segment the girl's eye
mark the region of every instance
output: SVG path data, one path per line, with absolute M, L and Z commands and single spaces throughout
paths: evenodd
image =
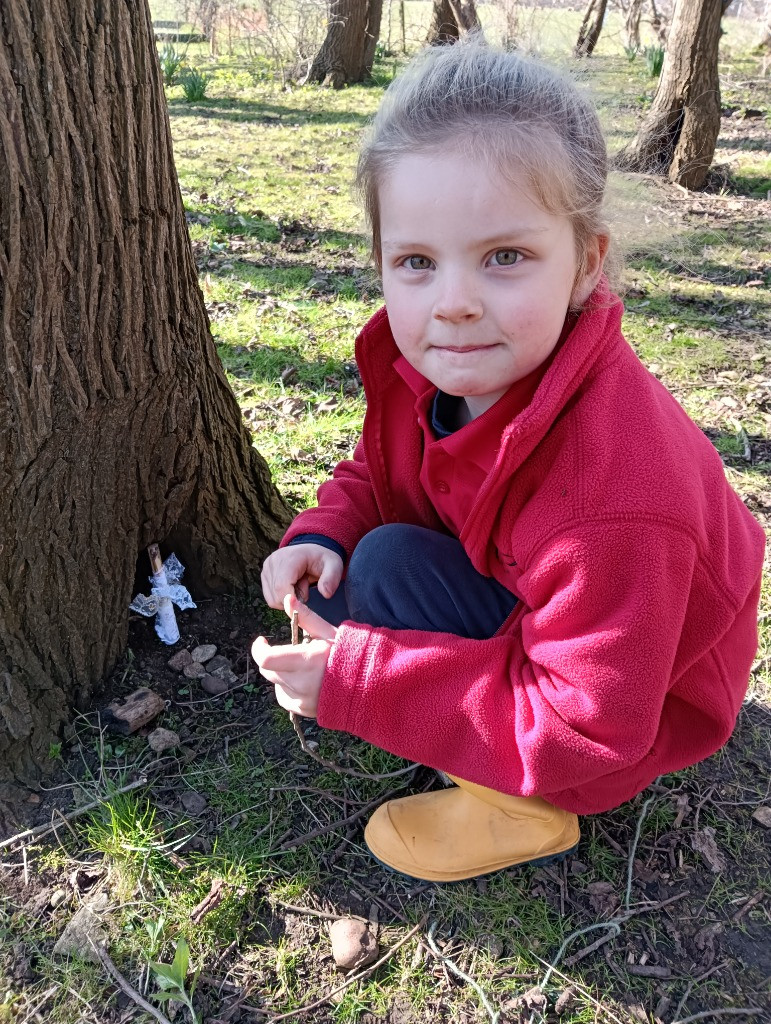
M 492 255 L 491 260 L 491 264 L 499 266 L 513 266 L 521 260 L 521 254 L 516 250 L 499 250 Z
M 409 256 L 404 261 L 404 265 L 408 267 L 409 269 L 418 271 L 429 270 L 432 266 L 432 262 L 429 258 L 421 256 Z

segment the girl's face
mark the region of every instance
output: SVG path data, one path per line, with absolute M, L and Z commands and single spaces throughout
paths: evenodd
M 584 302 L 599 281 L 607 241 L 600 236 L 590 244 L 585 269 L 579 276 L 573 227 L 569 218 L 545 212 L 523 187 L 492 172 L 483 161 L 448 151 L 411 154 L 400 159 L 382 184 L 379 195 L 381 225 L 383 290 L 393 335 L 402 354 L 424 376 L 445 393 L 464 397 L 472 419 L 487 410 L 516 382 L 538 367 L 558 343 L 570 304 Z

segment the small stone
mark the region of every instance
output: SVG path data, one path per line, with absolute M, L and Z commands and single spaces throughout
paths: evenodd
M 183 668 L 183 672 L 184 676 L 191 679 L 203 677 L 206 673 L 206 670 L 200 662 L 192 661 Z
M 41 798 L 38 793 L 31 792 L 25 801 L 29 804 L 36 805 L 41 802 Z
M 206 668 L 208 673 L 215 674 L 219 674 L 222 669 L 232 670 L 232 664 L 229 659 L 221 655 L 217 655 L 206 662 Z
M 228 683 L 223 679 L 210 674 L 205 674 L 201 679 L 201 685 L 203 690 L 208 694 L 212 696 L 218 696 L 227 692 L 229 688 Z
M 67 895 L 66 890 L 59 888 L 53 892 L 50 898 L 50 907 L 55 908 L 65 901 Z
M 192 653 L 192 659 L 194 662 L 205 663 L 212 659 L 217 653 L 217 649 L 216 645 L 210 644 L 206 644 L 195 647 Z
M 159 753 L 177 747 L 180 743 L 180 736 L 174 731 L 159 727 L 152 731 L 147 737 L 149 745 L 154 752 Z
M 329 929 L 330 939 L 333 957 L 337 966 L 342 969 L 347 970 L 368 965 L 376 960 L 378 955 L 378 944 L 368 925 L 364 922 L 348 919 L 341 919 L 333 923 Z
M 589 870 L 586 864 L 577 859 L 573 858 L 570 862 L 570 874 L 576 876 L 584 874 Z
M 94 901 L 81 907 L 71 919 L 53 948 L 53 953 L 62 956 L 68 956 L 74 953 L 82 959 L 98 963 L 99 958 L 93 946 L 104 947 L 106 942 L 107 934 L 103 919 L 108 903 L 108 896 L 101 892 Z
M 194 816 L 200 815 L 207 808 L 208 804 L 205 798 L 201 795 L 191 790 L 187 790 L 181 795 L 180 800 L 185 810 L 190 814 Z
M 229 668 L 224 666 L 219 668 L 214 671 L 209 671 L 209 666 L 207 665 L 207 672 L 212 675 L 225 681 L 228 686 L 232 686 L 236 684 L 238 680 L 238 678 Z
M 562 991 L 555 1001 L 554 1009 L 556 1014 L 560 1017 L 564 1013 L 569 1010 L 576 1000 L 575 991 L 569 987 Z
M 771 828 L 771 806 L 767 805 L 760 805 L 752 814 L 752 818 L 759 824 L 766 828 Z
M 190 651 L 186 649 L 182 649 L 175 653 L 167 662 L 168 666 L 173 670 L 178 672 L 182 672 L 186 665 L 190 664 L 193 659 Z

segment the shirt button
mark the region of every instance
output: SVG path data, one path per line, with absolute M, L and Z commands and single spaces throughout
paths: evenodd
M 449 493 L 450 488 L 448 484 L 443 480 L 438 480 L 435 485 L 435 489 L 440 493 L 445 494 Z

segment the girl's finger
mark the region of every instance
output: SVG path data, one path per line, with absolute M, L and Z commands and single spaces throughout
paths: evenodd
M 333 641 L 336 637 L 336 628 L 291 594 L 288 594 L 284 601 L 284 610 L 290 619 L 295 611 L 298 611 L 298 625 L 313 638 Z

